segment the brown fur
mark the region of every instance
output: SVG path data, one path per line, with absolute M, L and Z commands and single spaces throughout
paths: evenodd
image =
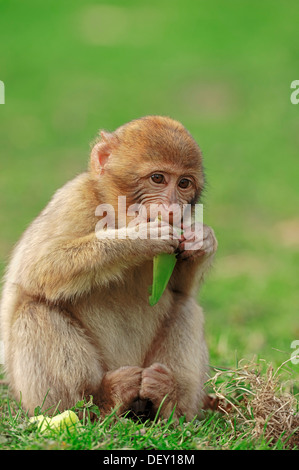
M 183 240 L 141 239 L 96 239 L 95 228 L 98 218 L 94 212 L 100 203 L 111 203 L 117 211 L 117 195 L 127 195 L 127 205 L 136 202 L 169 202 L 172 197 L 181 204 L 197 200 L 203 187 L 202 155 L 197 144 L 181 124 L 166 117 L 149 116 L 124 125 L 111 134 L 103 132 L 94 145 L 91 155 L 89 171 L 78 176 L 56 192 L 51 201 L 24 233 L 14 251 L 6 273 L 1 305 L 1 327 L 5 350 L 6 370 L 11 387 L 17 398 L 21 392 L 23 407 L 31 412 L 45 400 L 45 407 L 69 408 L 85 395 L 92 394 L 103 415 L 118 406 L 120 413 L 130 409 L 136 401 L 150 401 L 155 412 L 166 394 L 162 415 L 167 417 L 175 405 L 177 416 L 185 414 L 188 420 L 196 415 L 204 399 L 203 385 L 207 377 L 208 354 L 204 339 L 202 311 L 193 298 L 198 286 L 210 264 L 217 245 L 212 229 L 205 227 L 203 248 L 195 252 L 185 252 Z M 152 281 L 152 260 L 154 255 L 162 252 L 173 253 L 177 249 L 179 253 L 178 261 L 169 285 L 157 305 L 150 307 L 148 301 L 148 287 Z M 175 183 L 152 193 L 148 182 L 149 174 L 164 170 L 172 183 L 182 175 L 189 175 L 194 183 L 191 189 L 179 192 Z

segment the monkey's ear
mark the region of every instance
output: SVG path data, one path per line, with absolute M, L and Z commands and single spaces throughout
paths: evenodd
M 100 134 L 103 139 L 95 144 L 91 152 L 90 165 L 92 172 L 98 175 L 103 174 L 105 166 L 108 160 L 113 148 L 113 143 L 114 139 L 112 133 L 101 131 Z

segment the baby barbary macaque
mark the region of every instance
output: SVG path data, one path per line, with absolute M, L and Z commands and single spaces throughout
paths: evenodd
M 92 149 L 88 171 L 74 178 L 57 191 L 46 207 L 27 229 L 14 249 L 6 274 L 1 303 L 1 331 L 4 344 L 6 373 L 12 390 L 17 399 L 21 397 L 23 406 L 32 415 L 35 407 L 44 403 L 44 407 L 63 410 L 74 406 L 78 400 L 91 395 L 103 417 L 116 407 L 119 413 L 147 408 L 154 416 L 162 402 L 160 413 L 163 417 L 168 418 L 175 407 L 175 417 L 185 415 L 188 421 L 197 415 L 205 399 L 204 384 L 208 376 L 208 355 L 204 335 L 203 314 L 195 299 L 196 291 L 212 261 L 217 245 L 213 230 L 209 226 L 203 225 L 203 242 L 197 250 L 187 250 L 184 234 L 179 237 L 170 231 L 170 237 L 163 237 L 163 222 L 158 237 L 149 238 L 129 236 L 137 227 L 127 227 L 127 235 L 123 237 L 123 227 L 117 229 L 115 238 L 102 238 L 97 236 L 95 228 L 99 220 L 95 209 L 101 204 L 109 204 L 115 209 L 116 219 L 118 214 L 118 196 L 126 196 L 127 207 L 133 204 L 142 204 L 148 212 L 150 204 L 161 204 L 166 208 L 172 204 L 197 204 L 204 186 L 201 151 L 194 139 L 181 123 L 167 117 L 146 116 L 119 127 L 115 132 L 101 132 Z M 156 306 L 150 306 L 148 300 L 148 288 L 152 281 L 153 257 L 160 253 L 177 253 L 177 263 L 168 285 Z M 149 217 L 144 223 L 149 230 L 154 222 Z M 122 230 L 122 237 L 117 237 L 117 230 Z

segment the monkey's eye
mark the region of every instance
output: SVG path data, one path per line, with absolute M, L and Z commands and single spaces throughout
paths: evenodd
M 154 183 L 159 184 L 165 183 L 164 182 L 164 176 L 161 174 L 153 174 L 152 176 L 151 174 L 151 179 Z
M 179 182 L 178 186 L 183 189 L 185 189 L 189 187 L 191 183 L 191 181 L 190 180 L 186 178 L 182 178 Z

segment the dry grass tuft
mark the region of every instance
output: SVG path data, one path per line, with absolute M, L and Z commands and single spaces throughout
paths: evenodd
M 239 367 L 235 370 L 217 370 L 213 378 L 209 381 L 218 402 L 218 410 L 223 412 L 230 421 L 231 425 L 235 430 L 235 420 L 238 420 L 240 432 L 245 439 L 249 435 L 254 439 L 264 438 L 272 446 L 280 442 L 284 448 L 299 448 L 299 404 L 298 399 L 290 390 L 290 380 L 282 381 L 281 375 L 284 362 L 274 373 L 272 365 L 265 366 L 262 360 L 260 364 L 250 363 Z

